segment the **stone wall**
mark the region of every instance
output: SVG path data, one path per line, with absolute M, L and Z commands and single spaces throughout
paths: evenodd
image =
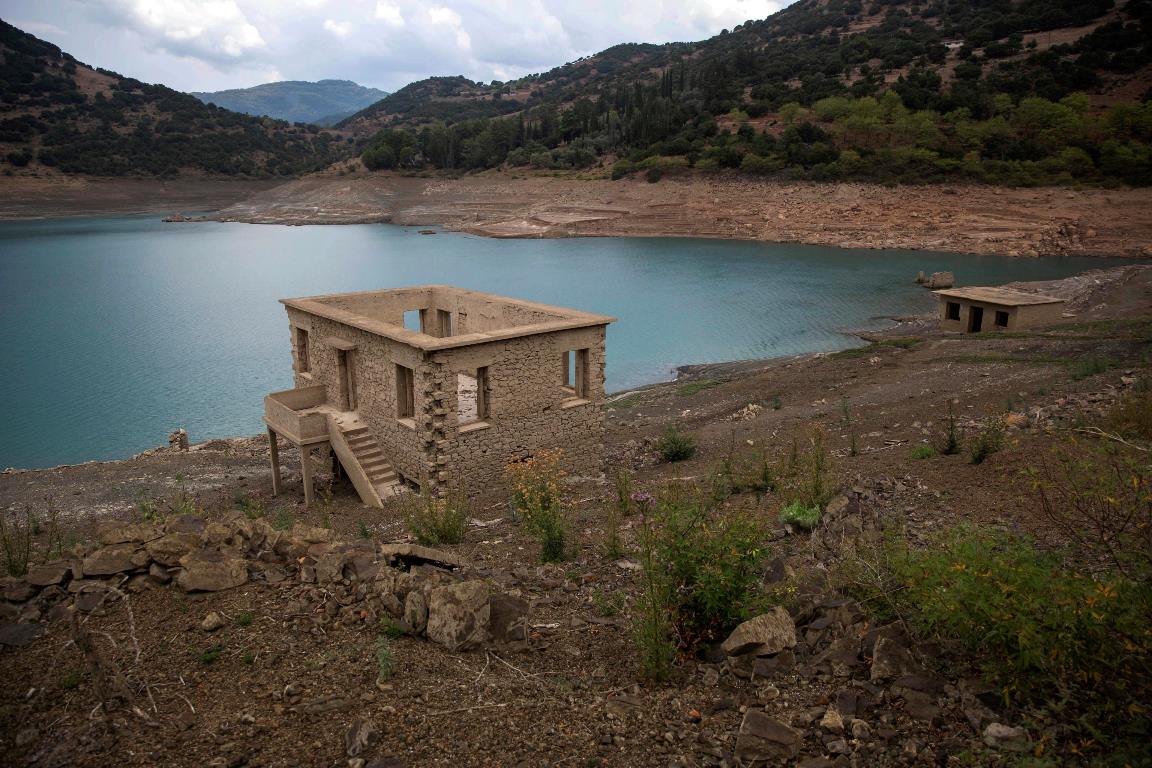
M 939 325 L 941 330 L 955 332 L 967 332 L 969 324 L 969 312 L 971 307 L 983 307 L 981 332 L 998 331 L 1014 331 L 1050 325 L 1060 322 L 1065 306 L 1064 302 L 1043 304 L 1015 306 L 1007 306 L 955 297 L 940 297 L 939 310 Z M 958 303 L 960 307 L 960 318 L 956 320 L 947 319 L 946 311 L 948 302 Z M 1008 312 L 1008 321 L 1006 326 L 996 326 L 995 317 L 998 312 Z
M 342 404 L 336 349 L 325 342 L 331 336 L 357 346 L 351 353 L 357 410 L 391 464 L 402 475 L 434 490 L 451 483 L 478 490 L 500 483 L 506 462 L 546 448 L 564 448 L 566 470 L 578 474 L 598 473 L 603 467 L 605 327 L 597 327 L 549 332 L 428 353 L 344 324 L 288 307 L 290 325 L 309 330 L 309 372 L 295 372 L 296 387 L 324 385 L 329 403 Z M 483 423 L 460 424 L 457 374 L 474 374 L 478 367 L 488 367 L 488 415 Z M 588 348 L 587 397 L 578 401 L 562 384 L 563 352 Z M 414 371 L 415 414 L 411 420 L 397 420 L 396 363 Z

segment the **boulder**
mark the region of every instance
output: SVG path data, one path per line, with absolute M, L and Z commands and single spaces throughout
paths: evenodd
M 27 575 L 28 584 L 38 587 L 43 587 L 62 584 L 72 577 L 72 563 L 65 561 L 54 561 L 30 568 Z
M 911 653 L 904 644 L 894 637 L 887 635 L 882 635 L 877 638 L 873 652 L 873 658 L 870 679 L 874 681 L 891 678 L 921 675 L 924 671 L 921 666 L 916 662 Z
M 207 526 L 207 521 L 199 516 L 188 514 L 184 514 L 169 519 L 165 525 L 165 530 L 167 534 L 178 533 L 185 533 L 194 534 L 198 536 L 202 534 Z
M 0 584 L 0 595 L 6 600 L 12 602 L 24 602 L 36 595 L 39 590 L 26 579 L 11 577 L 5 577 Z
M 737 656 L 747 654 L 770 655 L 796 646 L 795 624 L 788 611 L 778 606 L 771 611 L 756 617 L 740 624 L 722 644 L 721 648 L 727 656 Z
M 442 645 L 452 651 L 465 650 L 481 647 L 487 642 L 489 633 L 490 607 L 489 603 L 490 591 L 484 582 L 472 581 L 436 588 L 431 593 L 428 609 L 427 635 L 429 639 Z
M 745 715 L 738 734 L 736 746 L 736 756 L 744 765 L 759 762 L 774 762 L 784 759 L 795 758 L 799 753 L 803 738 L 800 732 L 758 710 L 749 710 Z
M 150 557 L 158 563 L 164 566 L 173 567 L 179 565 L 181 557 L 200 547 L 201 539 L 199 534 L 186 532 L 167 533 L 161 538 L 147 543 L 145 547 Z
M 133 523 L 129 524 L 115 524 L 103 527 L 97 535 L 97 539 L 101 544 L 110 545 L 133 542 L 144 543 L 159 538 L 164 534 L 164 530 L 159 524 L 149 523 Z
M 180 559 L 180 564 L 183 569 L 177 578 L 177 584 L 186 591 L 218 591 L 239 586 L 247 582 L 248 578 L 247 564 L 245 560 L 213 550 L 202 549 L 191 552 Z
M 146 554 L 141 564 L 141 556 L 137 555 L 138 545 L 133 542 L 125 542 L 99 548 L 84 558 L 82 567 L 85 576 L 107 576 L 130 571 L 147 564 Z
M 403 620 L 412 629 L 415 634 L 423 633 L 427 626 L 429 613 L 428 602 L 422 591 L 415 590 L 408 593 L 404 603 Z
M 206 615 L 201 623 L 201 629 L 206 632 L 213 632 L 222 628 L 226 625 L 226 621 L 222 615 L 216 611 L 211 611 Z
M 496 592 L 489 598 L 489 629 L 491 642 L 496 645 L 526 647 L 529 639 L 529 603 L 521 598 Z
M 991 748 L 1002 751 L 1025 752 L 1029 750 L 1029 738 L 1026 730 L 1005 725 L 998 722 L 993 722 L 988 725 L 983 734 L 984 743 Z

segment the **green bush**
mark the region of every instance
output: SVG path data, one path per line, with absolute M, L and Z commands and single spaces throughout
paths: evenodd
M 431 546 L 458 544 L 463 540 L 466 531 L 469 512 L 468 498 L 462 491 L 453 490 L 444 496 L 438 497 L 423 492 L 406 503 L 406 515 L 409 532 L 420 544 Z
M 690 435 L 681 432 L 674 426 L 670 425 L 656 446 L 657 452 L 663 461 L 671 463 L 686 460 L 695 455 L 696 449 L 695 439 Z
M 1004 420 L 998 416 L 989 418 L 983 429 L 977 435 L 970 448 L 970 463 L 977 465 L 982 464 L 988 457 L 1002 449 L 1004 441 Z
M 927 459 L 935 456 L 936 451 L 931 445 L 923 445 L 915 448 L 912 452 L 912 458 L 919 460 Z
M 567 560 L 567 526 L 561 482 L 565 474 L 561 467 L 564 452 L 559 448 L 539 450 L 535 455 L 523 460 L 510 462 L 505 468 L 505 476 L 512 488 L 513 494 L 512 503 L 516 514 L 524 521 L 525 527 L 541 540 L 541 561 L 547 563 Z
M 941 454 L 946 455 L 955 455 L 960 453 L 962 445 L 961 442 L 961 433 L 957 425 L 955 415 L 951 403 L 949 401 L 944 440 L 940 450 Z
M 657 183 L 663 178 L 664 170 L 660 167 L 653 167 L 648 169 L 645 175 L 646 181 L 649 183 Z
M 645 504 L 640 530 L 641 547 L 646 581 L 641 621 L 651 625 L 639 629 L 654 643 L 650 635 L 661 622 L 666 622 L 681 648 L 691 650 L 722 639 L 738 624 L 753 615 L 764 604 L 760 584 L 766 532 L 763 522 L 753 511 L 745 509 L 726 509 L 713 504 L 708 495 L 695 490 L 674 489 Z
M 821 515 L 821 507 L 814 505 L 807 505 L 798 500 L 790 503 L 781 510 L 779 515 L 781 522 L 806 531 L 812 531 L 819 522 Z

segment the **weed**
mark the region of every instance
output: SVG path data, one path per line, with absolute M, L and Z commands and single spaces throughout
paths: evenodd
M 25 506 L 23 520 L 17 512 L 0 511 L 0 547 L 3 551 L 5 574 L 11 576 L 23 576 L 27 573 L 32 551 L 32 524 L 33 516 L 30 508 Z
M 264 505 L 258 500 L 254 499 L 246 492 L 242 490 L 238 490 L 234 496 L 234 502 L 237 509 L 243 512 L 246 517 L 253 520 L 263 517 L 265 513 Z
M 246 627 L 251 626 L 254 620 L 253 612 L 245 611 L 238 614 L 234 624 L 240 627 Z
M 144 491 L 139 491 L 136 496 L 134 507 L 136 519 L 141 522 L 148 523 L 162 522 L 165 516 L 158 506 L 156 501 L 145 494 Z
M 376 642 L 376 649 L 375 653 L 377 669 L 377 682 L 383 682 L 390 680 L 394 671 L 394 658 L 389 639 L 383 635 L 378 635 Z
M 1152 388 L 1148 384 L 1148 378 L 1141 379 L 1142 386 L 1123 395 L 1108 414 L 1104 421 L 1104 428 L 1113 433 L 1129 439 L 1152 441 Z
M 357 522 L 357 534 L 359 539 L 371 539 L 372 537 L 371 532 L 366 523 L 362 520 Z
M 832 353 L 832 357 L 841 358 L 854 358 L 872 355 L 884 349 L 897 349 L 906 350 L 922 342 L 922 337 L 905 337 L 903 338 L 894 338 L 877 341 L 858 347 L 849 348 Z
M 779 515 L 781 522 L 806 531 L 812 531 L 818 523 L 821 516 L 821 510 L 819 506 L 813 505 L 807 505 L 800 501 L 796 500 L 787 505 L 781 510 Z
M 528 528 L 540 539 L 542 547 L 541 562 L 561 562 L 567 558 L 567 531 L 561 485 L 565 472 L 560 468 L 563 452 L 559 449 L 548 449 L 526 459 L 509 463 L 504 471 L 513 488 L 513 508 Z
M 771 404 L 772 410 L 781 410 L 782 404 L 779 394 L 774 394 L 772 398 Z
M 631 478 L 628 472 L 621 470 L 616 473 L 615 480 L 615 496 L 614 503 L 609 506 L 607 518 L 605 523 L 606 535 L 603 547 L 603 554 L 606 559 L 619 560 L 625 553 L 619 530 L 622 518 L 629 516 L 632 510 L 632 487 Z
M 638 649 L 641 672 L 643 676 L 655 682 L 664 682 L 670 678 L 676 653 L 676 644 L 673 639 L 672 607 L 674 594 L 670 588 L 670 582 L 660 560 L 661 543 L 656 522 L 653 518 L 654 501 L 644 501 L 640 518 L 639 540 L 640 544 L 639 556 L 641 567 L 641 591 L 637 600 L 633 624 L 633 637 Z
M 294 524 L 294 517 L 288 509 L 284 508 L 277 508 L 273 521 L 273 525 L 274 529 L 283 531 L 291 529 Z
M 1070 374 L 1073 380 L 1081 380 L 1107 371 L 1114 363 L 1112 359 L 1093 356 L 1086 359 L 1078 360 L 1068 363 Z
M 944 455 L 954 455 L 959 454 L 962 448 L 961 437 L 961 433 L 957 425 L 952 403 L 949 401 L 947 415 L 945 420 L 946 426 L 943 444 L 940 449 L 940 453 Z
M 256 656 L 252 651 L 246 651 L 242 656 L 243 663 L 250 666 L 254 664 Z
M 922 460 L 931 458 L 936 455 L 936 450 L 930 445 L 921 445 L 912 450 L 911 455 L 913 459 Z
M 988 457 L 1002 449 L 1004 441 L 1004 420 L 997 415 L 988 419 L 985 425 L 977 435 L 972 444 L 969 451 L 970 463 L 976 465 L 982 464 Z
M 420 544 L 432 546 L 458 544 L 463 540 L 467 527 L 469 504 L 466 494 L 458 489 L 453 489 L 444 495 L 438 497 L 426 492 L 416 496 L 409 496 L 405 502 L 406 514 L 409 531 Z
M 730 489 L 732 493 L 739 493 L 750 492 L 755 493 L 758 501 L 764 496 L 776 490 L 777 484 L 776 472 L 766 454 L 761 452 L 751 459 L 729 464 Z
M 379 626 L 380 634 L 387 639 L 394 640 L 403 637 L 405 633 L 403 627 L 390 616 L 382 616 L 379 621 Z
M 696 439 L 690 435 L 680 432 L 674 425 L 669 425 L 665 433 L 657 443 L 656 448 L 657 452 L 663 461 L 670 463 L 687 460 L 696 454 Z
M 591 600 L 598 616 L 611 617 L 618 615 L 624 607 L 624 598 L 622 593 L 618 591 L 612 591 L 594 590 L 591 594 Z
M 196 504 L 193 496 L 189 493 L 185 477 L 181 474 L 176 474 L 176 480 L 177 490 L 169 502 L 169 512 L 173 515 L 196 515 L 201 511 Z
M 65 690 L 72 690 L 78 687 L 82 679 L 82 673 L 78 670 L 73 669 L 65 672 L 61 675 L 60 682 L 60 687 Z
M 219 645 L 216 645 L 204 650 L 198 657 L 201 664 L 206 665 L 214 663 L 221 655 L 223 651 L 223 647 Z
M 677 388 L 677 394 L 681 396 L 690 396 L 717 386 L 723 382 L 716 380 L 701 380 L 684 384 Z
M 850 455 L 854 456 L 858 455 L 857 437 L 847 398 L 846 397 L 841 400 L 842 423 L 848 431 L 850 440 Z

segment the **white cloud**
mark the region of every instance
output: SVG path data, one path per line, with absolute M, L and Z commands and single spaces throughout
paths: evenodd
M 46 36 L 84 61 L 142 79 L 188 90 L 212 90 L 258 84 L 273 71 L 291 79 L 341 78 L 391 90 L 427 76 L 462 74 L 475 80 L 510 79 L 551 68 L 620 43 L 700 40 L 750 19 L 764 18 L 792 0 L 467 0 L 0 0 L 7 17 L 23 19 L 31 32 L 38 23 Z
M 339 37 L 347 37 L 353 33 L 353 25 L 348 22 L 340 22 L 330 19 L 325 19 L 322 26 L 327 31 Z
M 222 62 L 243 57 L 250 52 L 264 47 L 265 43 L 259 31 L 247 18 L 235 0 L 208 0 L 204 3 L 193 0 L 100 0 L 97 4 L 135 29 L 151 44 L 177 55 Z
M 405 25 L 405 20 L 402 12 L 398 5 L 392 2 L 385 0 L 380 0 L 376 4 L 374 14 L 375 18 L 393 27 L 401 27 Z

